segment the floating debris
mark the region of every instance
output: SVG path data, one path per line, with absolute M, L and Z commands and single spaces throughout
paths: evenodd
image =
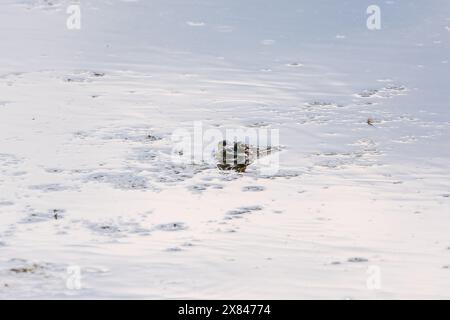
M 291 67 L 301 67 L 304 65 L 298 62 L 293 62 L 291 63 L 286 64 L 286 66 Z
M 243 192 L 260 192 L 265 190 L 265 187 L 261 186 L 244 186 L 242 189 Z
M 187 227 L 184 223 L 178 222 L 174 222 L 176 223 L 161 224 L 156 226 L 155 228 L 162 231 L 179 231 L 187 229 Z
M 368 262 L 368 259 L 361 257 L 353 257 L 351 258 L 350 259 L 349 257 L 348 262 L 357 263 Z
M 240 207 L 240 208 L 229 211 L 226 214 L 229 216 L 240 216 L 245 214 L 249 214 L 256 211 L 260 211 L 263 210 L 263 207 L 256 205 L 258 206 L 252 206 Z
M 62 218 L 62 214 L 66 211 L 62 209 L 53 209 L 53 211 L 52 209 L 53 217 L 56 221 L 57 220 Z
M 27 274 L 41 272 L 43 271 L 44 267 L 38 264 L 34 263 L 33 264 L 19 267 L 15 267 L 10 269 L 10 272 L 18 274 Z
M 327 101 L 316 101 L 318 100 L 310 102 L 309 102 L 304 105 L 308 108 L 311 108 L 318 107 L 323 108 L 342 108 L 343 106 L 339 104 L 337 104 Z
M 374 96 L 380 91 L 376 89 L 366 89 L 361 92 L 356 94 L 357 97 L 364 98 L 369 98 Z

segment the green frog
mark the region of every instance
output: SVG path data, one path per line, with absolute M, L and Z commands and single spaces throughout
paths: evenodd
M 236 142 L 230 143 L 225 140 L 218 143 L 217 150 L 216 154 L 217 166 L 220 170 L 233 170 L 240 173 L 244 173 L 249 165 L 262 156 L 268 155 L 276 149 L 269 147 L 262 149 L 259 147 L 254 147 L 248 144 L 240 142 Z

